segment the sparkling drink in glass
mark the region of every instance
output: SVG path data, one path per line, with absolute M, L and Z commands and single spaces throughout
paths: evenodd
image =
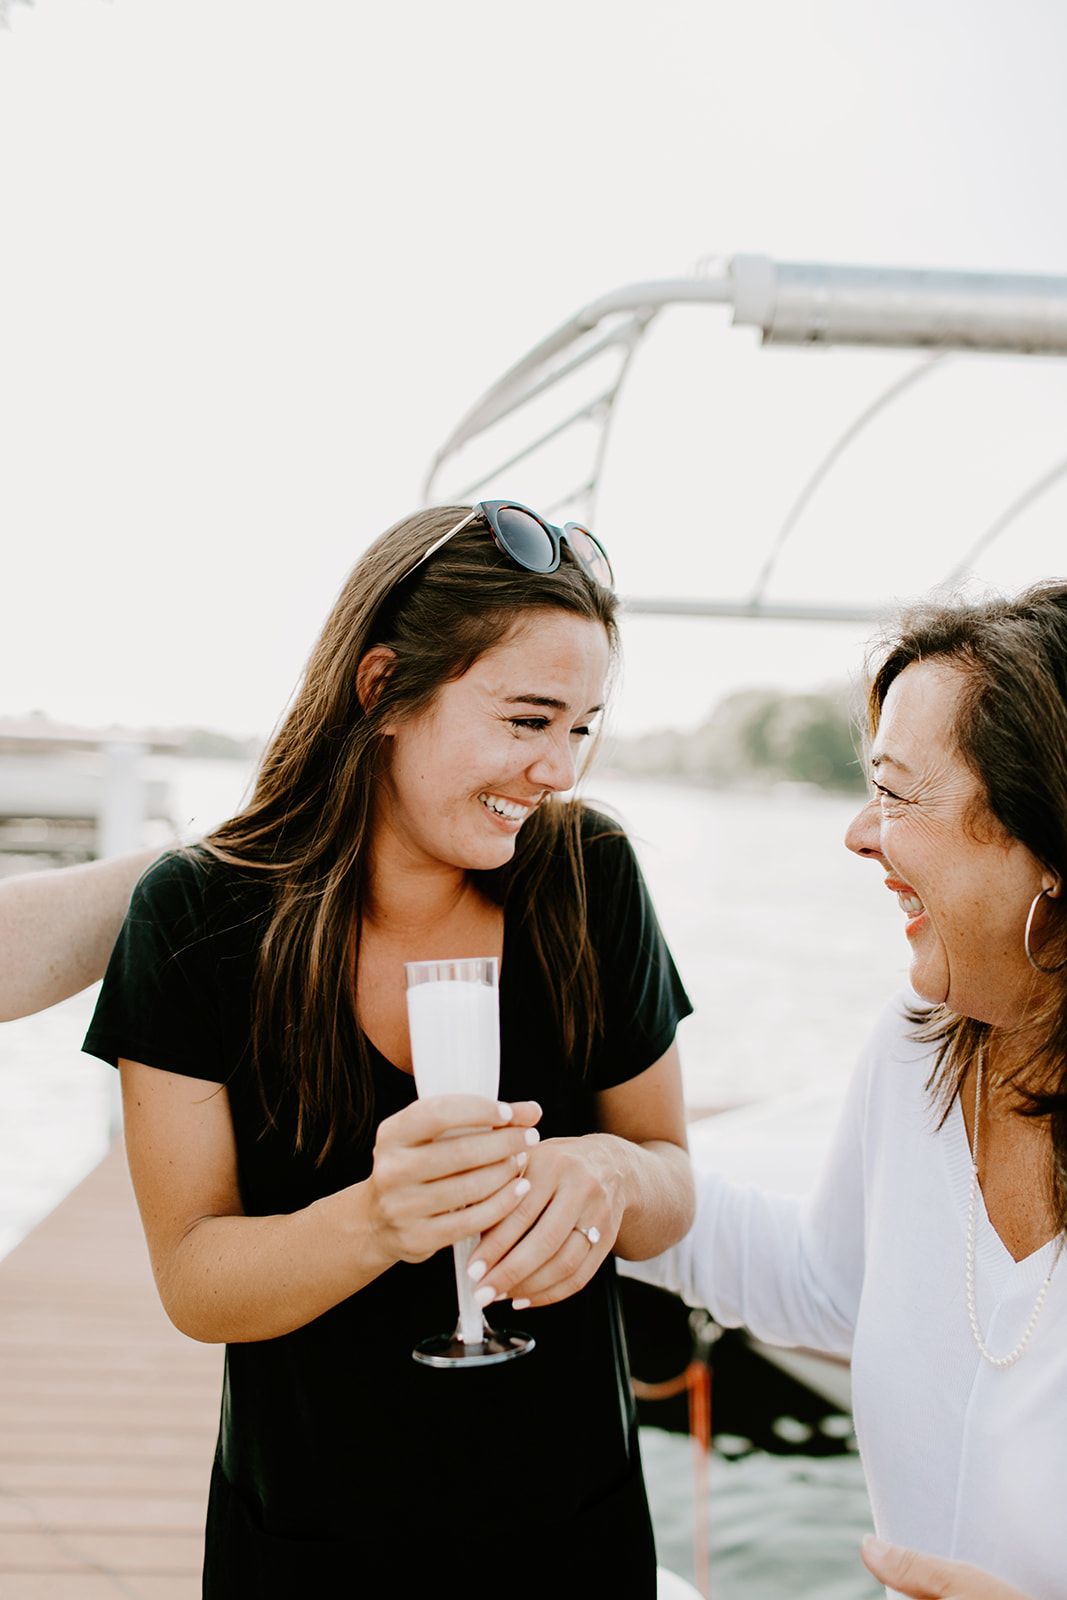
M 496 957 L 406 963 L 407 1003 L 415 1082 L 419 1098 L 444 1094 L 467 1093 L 496 1099 L 499 1087 L 498 961 Z M 521 1333 L 494 1333 L 473 1298 L 475 1290 L 466 1269 L 480 1238 L 477 1234 L 453 1245 L 460 1318 L 454 1332 L 437 1335 L 422 1341 L 413 1352 L 414 1360 L 436 1367 L 486 1365 L 512 1359 L 533 1349 L 535 1340 Z M 448 1137 L 471 1130 L 456 1129 Z

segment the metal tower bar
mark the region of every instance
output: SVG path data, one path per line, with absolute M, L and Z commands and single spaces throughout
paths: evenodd
M 595 497 L 615 404 L 636 347 L 657 314 L 668 305 L 703 303 L 730 306 L 734 325 L 759 327 L 764 343 L 915 349 L 939 355 L 959 351 L 1067 356 L 1067 278 L 1060 277 L 777 262 L 761 255 L 736 255 L 711 276 L 643 282 L 619 288 L 588 304 L 515 364 L 471 407 L 436 454 L 424 487 L 424 502 L 432 501 L 441 471 L 465 445 L 616 346 L 620 352 L 620 367 L 608 389 L 517 452 L 513 443 L 504 460 L 477 473 L 476 489 L 580 422 L 599 430 L 591 473 L 580 489 L 558 504 Z M 631 601 L 629 609 L 644 613 L 868 620 L 875 614 L 866 608 L 765 605 L 761 596 L 780 547 L 816 488 L 853 438 L 884 406 L 928 368 L 895 382 L 843 435 L 805 487 L 786 520 L 749 601 Z M 1002 529 L 996 524 L 979 542 L 983 546 Z

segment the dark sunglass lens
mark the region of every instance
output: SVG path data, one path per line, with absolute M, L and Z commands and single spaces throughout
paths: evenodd
M 595 580 L 605 587 L 611 587 L 613 583 L 613 573 L 605 553 L 591 534 L 586 530 L 575 524 L 567 524 L 567 533 L 571 546 Z
M 529 513 L 514 507 L 503 507 L 497 514 L 497 524 L 500 536 L 508 551 L 516 561 L 530 570 L 541 572 L 550 571 L 554 565 L 555 553 L 552 540 L 540 523 Z

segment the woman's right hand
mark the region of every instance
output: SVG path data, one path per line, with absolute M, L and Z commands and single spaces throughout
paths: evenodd
M 275 1338 L 302 1327 L 378 1277 L 399 1260 L 419 1261 L 441 1247 L 500 1221 L 520 1200 L 516 1188 L 541 1110 L 531 1102 L 502 1107 L 495 1101 L 467 1096 L 417 1102 L 379 1126 L 372 1176 L 290 1213 L 245 1214 L 232 1118 L 225 1086 L 123 1060 L 122 1073 L 125 1132 L 129 1161 L 161 1298 L 175 1325 L 195 1340 L 235 1343 Z M 457 1128 L 474 1129 L 450 1139 Z
M 517 1206 L 531 1187 L 523 1175 L 531 1147 L 540 1141 L 535 1126 L 542 1112 L 536 1101 L 508 1104 L 470 1095 L 442 1095 L 417 1101 L 378 1125 L 373 1168 L 368 1184 L 369 1217 L 380 1248 L 389 1258 L 413 1263 L 424 1261 L 443 1248 L 496 1226 Z

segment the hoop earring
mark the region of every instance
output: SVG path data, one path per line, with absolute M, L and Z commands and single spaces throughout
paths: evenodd
M 1026 956 L 1032 968 L 1045 975 L 1056 975 L 1067 966 L 1067 959 L 1052 967 L 1048 967 L 1043 965 L 1035 959 L 1030 946 L 1030 940 L 1033 920 L 1038 903 L 1041 899 L 1050 894 L 1052 890 L 1044 889 L 1035 896 L 1031 904 L 1026 921 L 1024 936 L 1024 947 Z

